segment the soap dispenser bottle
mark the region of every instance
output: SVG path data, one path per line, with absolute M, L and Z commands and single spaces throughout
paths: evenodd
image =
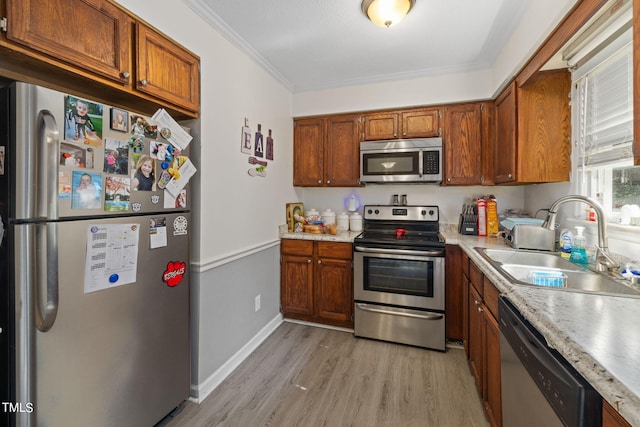
M 569 260 L 577 264 L 588 264 L 588 258 L 586 253 L 585 244 L 585 238 L 583 232 L 585 228 L 581 226 L 575 226 L 576 234 L 574 237 L 574 242 L 573 246 Z

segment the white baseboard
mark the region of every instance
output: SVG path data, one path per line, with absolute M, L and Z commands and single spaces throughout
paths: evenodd
M 206 399 L 210 393 L 214 390 L 271 334 L 283 321 L 283 315 L 280 313 L 266 325 L 248 342 L 209 377 L 203 383 L 196 385 L 191 385 L 191 394 L 190 401 L 199 404 Z

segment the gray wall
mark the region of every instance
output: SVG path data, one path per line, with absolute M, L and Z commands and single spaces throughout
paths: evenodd
M 280 279 L 279 244 L 228 263 L 192 275 L 192 363 L 192 385 L 198 385 L 204 383 L 272 320 L 279 314 L 280 292 Z M 261 295 L 261 310 L 254 312 L 254 303 L 256 295 Z

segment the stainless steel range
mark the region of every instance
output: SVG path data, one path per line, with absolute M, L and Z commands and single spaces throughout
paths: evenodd
M 354 291 L 355 307 L 354 328 L 356 336 L 384 340 L 445 351 L 445 242 L 439 232 L 439 210 L 437 206 L 403 206 L 369 205 L 364 207 L 364 230 L 354 241 Z

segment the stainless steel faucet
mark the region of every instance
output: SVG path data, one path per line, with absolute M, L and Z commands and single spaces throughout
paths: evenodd
M 550 208 L 546 220 L 541 226 L 550 230 L 554 230 L 557 212 L 559 206 L 567 202 L 577 201 L 585 203 L 593 207 L 596 213 L 597 218 L 598 236 L 598 242 L 596 256 L 596 269 L 599 271 L 609 271 L 619 267 L 619 265 L 612 257 L 608 248 L 607 225 L 607 220 L 605 212 L 601 205 L 596 201 L 587 197 L 579 195 L 569 195 L 561 198 L 554 202 Z

